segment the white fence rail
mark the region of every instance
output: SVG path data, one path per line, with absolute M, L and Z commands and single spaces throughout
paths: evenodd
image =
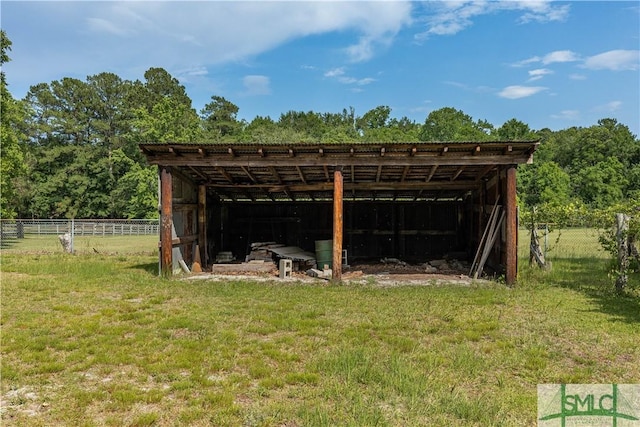
M 59 235 L 67 233 L 77 236 L 100 236 L 155 235 L 159 234 L 159 220 L 129 219 L 75 219 L 71 220 L 51 219 L 1 219 L 0 224 L 0 239 L 12 239 L 23 238 L 27 235 Z

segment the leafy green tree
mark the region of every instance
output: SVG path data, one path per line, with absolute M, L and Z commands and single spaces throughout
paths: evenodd
M 30 176 L 34 183 L 32 201 L 29 210 L 34 216 L 42 218 L 74 218 L 109 217 L 111 212 L 108 164 L 108 159 L 92 147 L 88 145 L 75 146 L 69 145 L 54 145 L 40 150 Z
M 118 76 L 112 73 L 101 73 L 96 75 L 87 77 L 87 81 L 92 93 L 92 102 L 90 109 L 93 115 L 92 127 L 96 136 L 95 143 L 100 146 L 110 151 L 117 149 L 124 149 L 130 157 L 133 148 L 136 153 L 138 148 L 127 142 L 125 136 L 130 132 L 134 109 L 129 103 L 129 95 L 134 85 L 129 81 L 123 80 Z
M 153 167 L 144 167 L 130 159 L 120 149 L 113 152 L 114 161 L 124 173 L 118 180 L 112 194 L 115 202 L 115 210 L 122 216 L 129 218 L 156 218 L 158 215 L 158 199 L 157 168 Z
M 571 190 L 570 183 L 570 177 L 561 167 L 554 162 L 543 162 L 529 165 L 520 169 L 518 175 L 518 190 L 520 199 L 524 204 L 526 208 L 532 208 L 543 204 L 560 205 L 566 204 L 570 199 Z
M 94 93 L 86 82 L 77 79 L 65 77 L 61 80 L 52 82 L 50 86 L 55 102 L 51 112 L 52 116 L 51 121 L 54 127 L 54 131 L 62 138 L 63 142 L 70 144 L 79 145 L 86 143 L 95 143 L 97 136 L 94 132 L 93 124 L 94 116 L 92 106 L 94 99 Z
M 420 133 L 420 140 L 425 141 L 479 141 L 488 140 L 492 127 L 487 121 L 474 121 L 473 118 L 461 111 L 450 107 L 445 107 L 438 110 L 432 111 L 427 117 Z
M 24 102 L 28 105 L 29 113 L 27 128 L 29 129 L 28 135 L 31 146 L 41 146 L 56 143 L 61 144 L 65 143 L 65 136 L 54 128 L 54 114 L 56 99 L 48 83 L 41 83 L 36 85 L 31 86 L 25 98 Z
M 241 131 L 242 123 L 237 120 L 237 116 L 239 109 L 236 105 L 222 97 L 218 96 L 212 96 L 212 102 L 208 103 L 201 111 L 201 115 L 205 132 L 205 138 L 215 141 L 231 136 L 237 135 Z
M 130 93 L 129 104 L 137 106 L 134 112 L 133 126 L 128 136 L 134 143 L 151 142 L 192 142 L 202 139 L 201 122 L 183 86 L 165 70 L 161 68 L 150 68 L 145 74 L 146 83 L 135 82 Z
M 152 67 L 145 72 L 144 77 L 146 82 L 134 81 L 130 96 L 129 103 L 138 107 L 145 107 L 150 114 L 155 106 L 160 103 L 163 98 L 172 98 L 176 103 L 191 108 L 192 101 L 187 94 L 184 86 L 180 84 L 178 80 L 173 77 L 165 69 Z
M 619 160 L 614 157 L 610 157 L 591 166 L 587 166 L 579 170 L 575 174 L 575 178 L 576 192 L 584 202 L 593 207 L 598 208 L 605 208 L 621 201 L 624 195 L 624 190 L 628 183 L 624 166 Z
M 356 120 L 356 125 L 358 130 L 364 132 L 370 129 L 376 129 L 383 128 L 387 126 L 390 119 L 391 108 L 387 106 L 380 106 L 368 111 L 360 118 Z
M 291 128 L 282 126 L 275 122 L 269 117 L 257 116 L 244 128 L 238 140 L 244 142 L 267 143 L 287 143 L 292 141 L 299 142 L 317 142 L 317 140 L 305 133 Z
M 320 114 L 310 111 L 309 112 L 295 111 L 291 111 L 281 114 L 278 124 L 279 127 L 295 134 L 302 134 L 316 140 L 322 137 L 326 130 L 325 122 Z
M 512 118 L 506 122 L 499 128 L 495 131 L 495 135 L 501 140 L 506 141 L 529 140 L 537 139 L 535 133 L 531 130 L 527 124 L 516 119 Z
M 134 132 L 138 132 L 138 138 L 140 142 L 193 142 L 199 140 L 201 135 L 200 122 L 195 110 L 173 98 L 167 97 L 160 100 L 152 109 L 150 113 L 145 109 L 141 108 L 136 111 L 137 117 L 134 121 Z
M 25 136 L 20 128 L 25 119 L 25 112 L 23 104 L 13 99 L 8 89 L 4 72 L 0 70 L 0 193 L 0 218 L 12 218 L 16 216 L 16 208 L 18 201 L 18 197 L 15 180 L 27 173 L 24 155 L 23 155 Z M 3 30 L 0 30 L 0 67 L 10 60 L 8 54 L 12 44 Z

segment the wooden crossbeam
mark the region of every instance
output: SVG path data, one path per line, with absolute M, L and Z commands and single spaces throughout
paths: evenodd
M 476 181 L 465 181 L 459 180 L 453 181 L 419 182 L 414 181 L 396 182 L 373 182 L 351 183 L 345 183 L 344 188 L 350 190 L 352 189 L 370 191 L 413 191 L 433 189 L 452 190 L 450 191 L 463 190 L 472 190 L 480 187 L 480 183 Z M 231 190 L 235 189 L 241 191 L 248 189 L 258 189 L 267 190 L 273 192 L 283 192 L 285 187 L 290 191 L 299 192 L 315 192 L 330 191 L 332 188 L 332 182 L 320 182 L 322 183 L 308 184 L 287 185 L 277 184 L 237 184 L 233 185 L 225 184 L 207 183 L 206 186 L 212 188 L 221 188 Z
M 431 170 L 425 181 L 425 182 L 429 182 L 431 180 L 435 173 L 438 167 L 438 165 L 433 165 L 431 168 Z
M 209 181 L 209 177 L 207 176 L 199 170 L 191 166 L 190 165 L 189 169 L 198 176 L 205 182 L 207 182 Z
M 484 167 L 476 177 L 476 181 L 478 181 L 481 179 L 490 171 L 496 166 L 493 165 L 488 165 Z
M 401 182 L 404 182 L 409 171 L 411 166 L 407 166 L 409 165 L 405 166 L 401 177 Z
M 228 182 L 232 184 L 234 183 L 233 179 L 223 167 L 215 167 L 215 170 L 223 176 Z
M 241 168 L 246 175 L 255 183 L 257 183 L 258 182 L 251 172 L 244 166 L 241 166 Z
M 464 170 L 465 168 L 465 166 L 460 166 L 456 171 L 453 176 L 452 176 L 450 180 L 453 181 L 455 181 Z
M 275 167 L 272 166 L 268 168 L 276 180 L 279 184 L 282 184 L 282 180 L 277 171 L 275 168 Z
M 298 166 L 296 166 L 296 169 L 300 177 L 301 181 L 305 184 L 307 184 L 307 182 L 301 168 Z
M 322 166 L 326 165 L 359 166 L 404 166 L 409 165 L 419 167 L 438 165 L 446 166 L 475 165 L 510 165 L 530 162 L 530 155 L 514 154 L 507 155 L 498 154 L 494 155 L 490 154 L 480 156 L 475 156 L 471 154 L 464 154 L 457 156 L 439 156 L 431 155 L 399 156 L 386 155 L 382 157 L 370 158 L 372 157 L 342 155 L 326 156 L 324 158 L 296 155 L 296 164 L 300 166 Z M 241 163 L 238 158 L 225 157 L 210 155 L 205 159 L 198 155 L 192 155 L 185 154 L 178 159 L 173 153 L 159 153 L 147 159 L 150 164 L 160 164 L 170 166 L 232 166 L 236 167 L 240 164 L 249 167 L 265 167 L 269 166 L 282 167 L 291 166 L 291 158 L 287 156 L 268 156 L 261 158 L 257 156 L 244 158 Z

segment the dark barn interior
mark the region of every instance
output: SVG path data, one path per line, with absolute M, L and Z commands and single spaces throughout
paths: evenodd
M 486 251 L 487 266 L 497 273 L 505 273 L 507 282 L 514 282 L 517 266 L 517 222 L 515 176 L 517 165 L 531 162 L 538 141 L 501 141 L 497 142 L 451 142 L 363 144 L 222 144 L 140 144 L 150 164 L 159 165 L 161 217 L 160 266 L 166 275 L 178 269 L 178 261 L 190 265 L 197 256 L 205 267 L 211 266 L 220 252 L 231 252 L 236 260 L 244 261 L 253 242 L 276 242 L 313 252 L 315 241 L 333 240 L 333 254 L 346 252 L 350 260 L 376 261 L 389 256 L 411 263 L 448 256 L 471 261 L 480 254 L 482 245 L 494 238 Z M 334 267 L 334 278 L 340 280 L 341 270 Z
M 470 218 L 465 217 L 464 202 L 438 202 L 344 201 L 344 223 L 343 246 L 347 251 L 349 260 L 377 261 L 385 257 L 397 258 L 409 262 L 420 262 L 453 254 L 460 259 L 468 256 L 471 226 Z M 219 223 L 209 222 L 209 240 L 213 242 L 209 249 L 231 251 L 239 260 L 249 253 L 250 243 L 272 241 L 299 247 L 307 251 L 314 252 L 315 241 L 332 239 L 333 230 L 331 202 L 262 202 L 258 203 L 222 203 L 212 209 L 212 217 L 221 219 Z

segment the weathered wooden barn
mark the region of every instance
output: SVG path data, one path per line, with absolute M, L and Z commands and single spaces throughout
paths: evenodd
M 197 247 L 203 265 L 210 265 L 218 252 L 232 252 L 239 260 L 244 258 L 252 241 L 276 241 L 313 251 L 315 241 L 333 240 L 333 278 L 341 280 L 341 252 L 346 249 L 350 260 L 390 257 L 417 262 L 453 254 L 471 260 L 478 256 L 478 248 L 489 240 L 489 225 L 495 226 L 495 240 L 488 250 L 487 266 L 499 274 L 505 274 L 507 284 L 515 283 L 517 270 L 516 165 L 531 162 L 539 141 L 501 141 L 497 142 L 350 143 L 332 144 L 285 143 L 195 143 L 183 144 L 149 143 L 139 145 L 149 163 L 159 166 L 161 225 L 160 246 L 160 269 L 165 274 L 171 274 L 181 260 L 191 266 Z M 502 207 L 500 221 L 496 211 Z

